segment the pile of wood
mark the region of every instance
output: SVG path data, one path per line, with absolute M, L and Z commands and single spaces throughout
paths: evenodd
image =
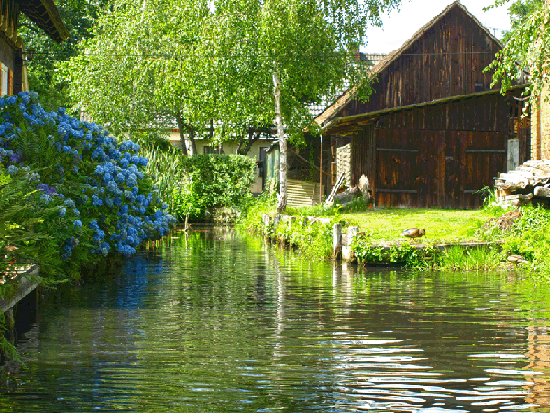
M 515 170 L 504 173 L 500 173 L 498 178 L 495 179 L 496 200 L 500 205 L 507 206 L 519 206 L 531 203 L 538 205 L 550 206 L 550 160 L 531 160 L 524 163 Z

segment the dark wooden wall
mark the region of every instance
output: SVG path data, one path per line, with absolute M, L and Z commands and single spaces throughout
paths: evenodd
M 493 61 L 495 53 L 500 50 L 500 46 L 474 21 L 460 8 L 460 7 L 455 6 L 445 15 L 407 48 L 403 50 L 400 56 L 379 74 L 377 82 L 373 84 L 374 92 L 366 103 L 353 101 L 338 115 L 342 117 L 384 109 L 422 103 L 451 96 L 465 95 L 490 90 L 491 73 L 483 73 L 483 69 Z
M 505 97 L 498 94 L 492 94 L 468 98 L 458 101 L 393 112 L 379 117 L 353 137 L 353 150 L 352 165 L 354 185 L 363 173 L 368 176 L 375 199 L 375 205 L 382 206 L 470 208 L 482 206 L 482 196 L 479 191 L 486 186 L 492 187 L 498 173 L 506 170 L 506 154 L 509 131 L 510 108 Z

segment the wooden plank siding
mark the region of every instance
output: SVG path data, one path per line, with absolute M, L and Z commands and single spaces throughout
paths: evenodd
M 372 69 L 377 80 L 372 86 L 374 91 L 366 102 L 357 101 L 349 90 L 315 119 L 323 129 L 323 135 L 335 142 L 344 137 L 352 139 L 352 185 L 356 185 L 362 173 L 368 176 L 376 206 L 474 208 L 482 205 L 481 188 L 492 187 L 496 176 L 507 169 L 507 147 L 509 138 L 519 138 L 522 158 L 531 140 L 526 131 L 511 127 L 513 119 L 518 119 L 521 105 L 515 98 L 520 97 L 525 85 L 513 85 L 504 97 L 497 88 L 491 89 L 492 73 L 483 71 L 492 62 L 502 45 L 460 2 L 455 1 L 426 24 L 398 49 Z
M 352 136 L 352 184 L 356 185 L 362 173 L 369 178 L 376 206 L 464 208 L 481 207 L 482 199 L 480 190 L 486 186 L 491 187 L 495 177 L 506 168 L 506 155 L 509 127 L 507 123 L 509 107 L 505 98 L 498 93 L 408 110 L 397 111 L 380 116 L 371 124 L 363 127 L 362 131 Z M 496 117 L 495 121 L 485 122 L 491 116 Z
M 368 102 L 355 102 L 344 107 L 338 116 L 345 117 L 378 110 L 427 102 L 449 96 L 466 95 L 490 89 L 491 73 L 484 73 L 483 69 L 494 59 L 494 54 L 500 50 L 500 45 L 487 36 L 486 32 L 459 7 L 454 7 L 430 28 L 426 32 L 421 38 L 414 42 L 386 69 L 379 74 L 377 82 L 373 84 L 374 92 L 369 98 Z
M 287 184 L 288 198 L 287 202 L 288 206 L 297 207 L 310 206 L 318 204 L 320 201 L 320 196 L 321 188 L 319 183 L 288 179 Z

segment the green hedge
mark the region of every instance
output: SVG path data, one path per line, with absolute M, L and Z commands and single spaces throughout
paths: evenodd
M 180 179 L 180 184 L 173 189 L 173 212 L 181 221 L 188 214 L 190 220 L 208 220 L 213 208 L 230 207 L 240 207 L 247 203 L 251 195 L 249 187 L 254 181 L 256 163 L 254 159 L 246 156 L 234 155 L 197 155 L 189 157 L 182 157 L 179 167 Z

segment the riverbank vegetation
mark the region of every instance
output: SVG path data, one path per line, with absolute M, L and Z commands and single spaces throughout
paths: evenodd
M 15 277 L 37 264 L 40 270 L 34 281 L 47 284 L 78 280 L 83 273 L 133 255 L 144 241 L 158 239 L 168 234 L 175 220 L 167 211 L 168 205 L 163 202 L 151 179 L 143 172 L 149 160 L 140 154 L 140 146 L 130 140 L 118 140 L 102 127 L 94 123 L 81 121 L 66 114 L 62 108 L 55 112 L 46 112 L 39 103 L 35 92 L 22 92 L 15 96 L 0 98 L 0 249 L 0 297 L 8 301 L 16 290 L 18 281 Z M 11 346 L 0 336 L 0 346 L 5 350 Z M 0 322 L 0 330 L 5 324 Z
M 262 221 L 263 214 L 275 215 L 274 198 L 264 197 L 250 210 L 239 224 L 239 228 L 266 235 L 274 241 L 288 245 L 306 255 L 320 260 L 332 257 L 332 227 L 334 223 L 341 223 L 345 234 L 349 226 L 359 226 L 359 234 L 352 246 L 355 258 L 361 263 L 367 265 L 402 265 L 419 269 L 462 270 L 474 270 L 479 271 L 521 268 L 523 273 L 536 277 L 550 278 L 550 234 L 550 212 L 540 207 L 525 207 L 507 210 L 489 203 L 482 210 L 410 209 L 371 209 L 365 205 L 361 212 L 358 203 L 352 205 L 351 212 L 338 206 L 328 207 L 289 208 L 289 214 L 297 217 L 295 225 L 284 223 L 266 230 Z M 410 240 L 400 235 L 403 230 L 410 227 L 426 228 L 426 235 L 420 239 Z M 325 217 L 316 224 L 304 226 L 300 223 L 308 216 Z M 507 260 L 509 255 L 521 255 L 526 262 L 514 263 Z
M 143 241 L 162 237 L 167 234 L 174 221 L 150 179 L 142 172 L 149 160 L 139 154 L 140 146 L 129 140 L 119 141 L 98 124 L 80 121 L 68 115 L 61 109 L 57 112 L 47 112 L 40 106 L 36 93 L 23 92 L 18 95 L 0 99 L 0 155 L 5 178 L 1 188 L 4 200 L 10 199 L 14 207 L 1 209 L 3 235 L 0 246 L 6 253 L 0 269 L 4 273 L 8 271 L 10 262 L 40 264 L 42 278 L 55 280 L 78 279 L 82 267 L 92 267 L 110 257 L 131 256 Z
M 167 203 L 169 213 L 176 217 L 179 222 L 210 222 L 220 220 L 234 220 L 236 215 L 253 199 L 249 187 L 254 181 L 254 175 L 256 167 L 255 159 L 246 156 L 236 155 L 202 155 L 187 157 L 165 140 L 161 138 L 139 138 L 143 155 L 150 160 L 144 171 L 149 175 L 158 189 L 160 197 Z

